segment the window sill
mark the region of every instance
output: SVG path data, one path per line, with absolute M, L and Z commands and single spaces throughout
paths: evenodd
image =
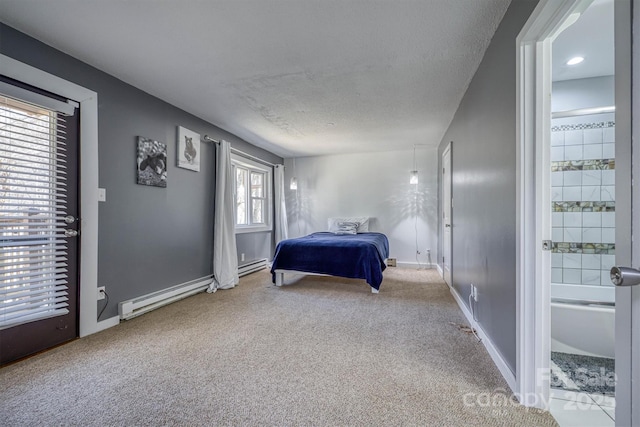
M 271 232 L 273 227 L 269 226 L 247 226 L 245 227 L 236 227 L 235 229 L 235 233 L 238 234 L 250 233 L 261 232 Z

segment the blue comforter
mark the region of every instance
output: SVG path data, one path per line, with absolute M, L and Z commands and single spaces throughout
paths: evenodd
M 380 233 L 361 233 L 353 235 L 338 235 L 328 232 L 318 232 L 306 236 L 282 241 L 277 245 L 271 271 L 275 284 L 275 270 L 279 269 L 322 274 L 327 274 L 341 277 L 365 279 L 368 284 L 378 290 L 383 278 L 382 273 L 386 267 L 384 261 L 389 255 L 389 245 L 387 237 Z

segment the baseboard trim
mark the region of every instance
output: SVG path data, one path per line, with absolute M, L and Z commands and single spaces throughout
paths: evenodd
M 439 274 L 443 279 L 444 277 L 444 272 L 442 268 L 439 264 L 436 264 L 436 267 Z
M 114 316 L 114 317 L 103 320 L 98 322 L 96 332 L 99 332 L 107 329 L 117 325 L 121 322 L 119 316 Z
M 470 325 L 476 330 L 476 332 L 490 356 L 509 386 L 512 392 L 517 393 L 517 384 L 515 375 L 511 370 L 506 362 L 489 337 L 478 323 L 474 319 L 469 309 L 465 304 L 462 298 L 456 290 L 452 287 L 450 287 L 450 291 Z

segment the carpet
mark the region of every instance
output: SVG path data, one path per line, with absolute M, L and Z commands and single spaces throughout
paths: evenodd
M 103 331 L 0 369 L 0 424 L 13 426 L 54 425 L 89 426 L 203 425 L 237 426 L 557 426 L 550 413 L 517 405 L 505 382 L 481 343 L 455 326 L 467 323 L 443 281 L 434 270 L 387 268 L 379 295 L 373 295 L 365 281 L 313 276 L 290 279 L 280 288 L 274 286 L 266 269 L 242 278 L 238 287 L 210 294 L 200 293 Z

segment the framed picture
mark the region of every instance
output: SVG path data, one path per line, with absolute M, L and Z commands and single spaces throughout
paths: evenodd
M 177 157 L 177 166 L 183 168 L 192 170 L 198 172 L 200 169 L 200 135 L 188 129 L 178 126 Z
M 161 142 L 139 136 L 137 143 L 137 183 L 143 185 L 162 187 L 167 187 L 167 145 Z

